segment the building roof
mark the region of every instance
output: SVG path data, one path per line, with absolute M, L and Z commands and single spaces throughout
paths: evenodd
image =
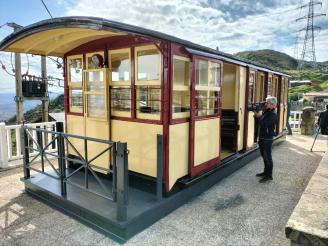
M 290 83 L 310 83 L 313 81 L 309 80 L 294 80 L 290 81 Z
M 310 92 L 303 94 L 306 96 L 323 96 L 328 97 L 328 91 L 322 91 L 320 92 Z
M 132 34 L 175 43 L 183 45 L 195 52 L 201 52 L 203 56 L 216 58 L 232 62 L 241 65 L 253 67 L 257 69 L 281 75 L 290 76 L 266 66 L 235 56 L 203 46 L 169 35 L 159 32 L 140 27 L 101 18 L 75 16 L 73 17 L 63 17 L 50 19 L 41 21 L 25 27 L 13 33 L 5 38 L 0 44 L 0 50 L 4 51 L 26 53 L 39 55 L 56 56 L 62 56 L 69 51 L 87 42 L 107 37 Z
M 63 112 L 59 113 L 49 113 L 49 116 L 55 120 L 57 122 L 65 122 L 65 113 Z

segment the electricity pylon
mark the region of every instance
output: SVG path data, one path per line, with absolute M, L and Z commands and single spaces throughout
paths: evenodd
M 316 30 L 320 31 L 320 27 L 314 25 L 314 19 L 321 16 L 325 16 L 327 14 L 318 13 L 320 14 L 315 14 L 315 9 L 313 8 L 317 5 L 318 5 L 322 6 L 322 2 L 310 0 L 308 4 L 303 5 L 298 8 L 302 9 L 308 7 L 308 14 L 304 16 L 297 19 L 296 20 L 296 21 L 300 21 L 306 19 L 307 21 L 307 26 L 299 31 L 306 31 L 304 39 L 302 52 L 298 62 L 298 69 L 300 73 L 301 73 L 304 68 L 304 67 L 307 62 L 308 61 L 312 68 L 316 68 L 317 64 L 316 61 L 315 46 L 314 37 L 315 39 L 314 33 Z

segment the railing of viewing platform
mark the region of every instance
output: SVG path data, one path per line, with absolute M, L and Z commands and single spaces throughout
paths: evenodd
M 23 158 L 21 143 L 22 136 L 21 135 L 21 125 L 5 125 L 5 123 L 0 123 L 0 168 L 8 168 L 10 163 L 19 160 Z M 41 123 L 33 123 L 25 124 L 25 126 L 36 128 L 51 130 L 55 131 L 55 126 L 56 122 L 43 122 Z M 38 132 L 33 132 L 34 135 L 33 138 L 37 139 L 37 143 L 41 141 L 44 143 L 50 142 L 52 138 L 52 134 L 44 134 L 41 140 L 41 136 L 36 134 Z M 57 152 L 57 147 L 56 143 L 48 146 L 48 151 L 53 152 Z M 37 155 L 37 151 L 31 151 L 29 154 L 31 157 Z M 35 143 L 33 143 L 34 147 L 35 149 Z
M 24 141 L 22 147 L 24 154 L 24 178 L 27 179 L 31 178 L 31 171 L 48 176 L 53 179 L 60 181 L 60 188 L 61 194 L 64 198 L 68 196 L 67 185 L 70 185 L 103 198 L 117 203 L 117 220 L 124 221 L 127 217 L 128 183 L 128 157 L 127 144 L 123 143 L 64 133 L 62 122 L 56 122 L 56 131 L 39 128 L 34 128 L 24 125 L 21 130 Z M 100 157 L 108 154 L 109 159 L 107 167 L 101 166 L 95 163 Z M 100 178 L 98 172 L 105 173 L 112 181 L 111 187 Z M 51 141 L 45 143 L 39 141 L 34 136 L 43 136 L 51 134 Z M 56 143 L 57 149 L 55 153 L 47 151 L 48 147 Z M 92 150 L 93 155 L 89 157 L 89 146 L 95 143 L 99 145 Z M 77 166 L 73 171 L 69 171 L 68 166 L 68 162 L 73 163 Z M 73 178 L 83 173 L 84 178 L 83 182 Z M 90 181 L 91 177 L 95 180 L 98 187 L 90 186 Z M 30 152 L 37 153 L 33 158 L 30 158 Z M 49 157 L 57 159 L 57 162 L 52 161 Z M 83 147 L 81 151 L 81 142 Z M 94 154 L 95 150 L 99 152 Z

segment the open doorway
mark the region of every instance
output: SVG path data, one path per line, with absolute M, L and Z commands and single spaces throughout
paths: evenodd
M 226 158 L 232 155 L 238 151 L 238 134 L 239 126 L 238 122 L 239 114 L 239 92 L 238 94 L 239 88 L 238 83 L 240 78 L 239 71 L 239 66 L 234 65 L 226 63 L 224 63 L 223 71 L 222 90 L 222 114 L 221 137 L 221 160 Z

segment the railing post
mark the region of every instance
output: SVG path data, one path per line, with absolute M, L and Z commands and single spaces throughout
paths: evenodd
M 58 159 L 58 163 L 60 172 L 61 188 L 61 194 L 62 196 L 66 196 L 67 194 L 67 189 L 65 180 L 66 178 L 66 166 L 65 153 L 64 138 L 62 134 L 64 130 L 62 122 L 56 122 L 56 131 L 58 132 L 57 139 L 57 145 Z
M 123 143 L 119 142 L 117 143 L 116 162 L 116 170 L 117 176 L 116 174 L 117 190 L 117 220 L 120 221 L 125 221 L 127 218 L 127 211 L 128 189 L 128 162 L 127 143 Z
M 116 159 L 117 153 L 117 143 L 115 142 L 113 143 L 112 144 L 112 172 L 113 188 L 112 187 L 113 195 L 113 199 L 115 203 L 117 200 L 117 171 L 116 167 L 117 163 Z
M 29 145 L 28 136 L 26 132 L 26 130 L 24 124 L 21 127 L 21 148 L 23 151 L 23 165 L 24 175 L 24 179 L 29 179 L 30 177 L 29 160 Z
M 6 123 L 2 122 L 0 124 L 0 168 L 7 168 L 8 166 L 8 147 L 7 136 L 6 131 L 5 124 Z
M 157 199 L 158 201 L 162 200 L 163 188 L 163 182 L 162 184 L 163 178 L 163 136 L 159 134 L 157 136 L 157 172 L 156 187 L 156 191 Z

